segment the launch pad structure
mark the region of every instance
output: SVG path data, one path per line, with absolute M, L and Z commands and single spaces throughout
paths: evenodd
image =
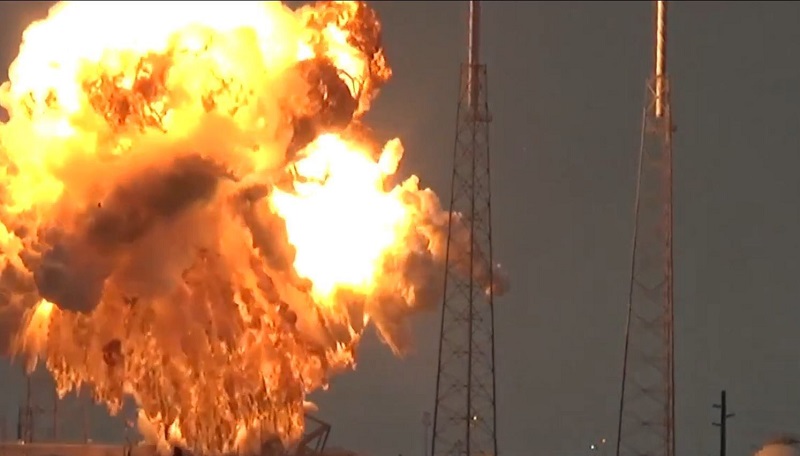
M 79 405 L 81 417 L 76 416 L 77 409 L 69 416 L 82 421 L 81 436 L 63 435 L 68 433 L 60 432 L 62 420 L 68 414 L 54 388 L 52 392 L 52 404 L 44 406 L 35 400 L 34 387 L 44 385 L 36 385 L 32 374 L 26 374 L 26 385 L 25 401 L 18 409 L 16 431 L 13 437 L 8 433 L 6 420 L 0 421 L 0 456 L 156 456 L 158 453 L 154 445 L 135 443 L 128 432 L 132 429 L 132 423 L 126 422 L 124 443 L 116 444 L 97 443 L 92 441 L 86 399 Z M 327 448 L 327 443 L 331 430 L 331 425 L 315 416 L 307 413 L 305 417 L 305 431 L 302 437 L 287 449 L 277 438 L 263 442 L 256 452 L 259 456 L 354 456 L 352 452 Z M 193 456 L 192 450 L 184 448 L 177 452 L 184 456 Z
M 469 1 L 468 63 L 462 65 L 454 150 L 446 264 L 440 334 L 431 456 L 493 456 L 497 454 L 495 383 L 494 314 L 494 289 L 492 240 L 489 135 L 490 112 L 488 107 L 487 66 L 480 62 L 480 1 Z M 452 247 L 454 218 L 459 216 L 469 232 L 468 253 L 457 258 Z M 489 286 L 482 285 L 475 279 L 477 271 L 488 271 Z
M 629 297 L 620 401 L 616 456 L 675 456 L 674 312 L 673 287 L 673 177 L 672 136 L 674 129 L 671 112 L 669 79 L 667 72 L 667 1 L 656 1 L 655 6 L 655 62 L 654 71 L 646 86 L 646 100 L 643 113 L 641 142 L 635 202 L 635 223 L 633 237 Z
M 0 441 L 0 456 L 158 456 L 155 445 L 130 443 L 122 444 L 109 444 L 93 443 L 87 438 L 82 442 L 72 442 L 56 441 L 55 438 L 38 441 L 27 440 L 35 434 L 32 429 L 26 430 L 26 426 L 32 427 L 34 422 L 30 421 L 28 425 L 24 422 L 20 424 L 16 441 Z M 326 446 L 331 429 L 331 425 L 311 415 L 306 415 L 306 431 L 301 439 L 289 448 L 283 448 L 279 441 L 268 441 L 263 443 L 261 449 L 257 454 L 264 456 L 351 456 L 355 454 L 342 450 L 329 451 Z M 179 453 L 184 456 L 194 456 L 190 450 L 184 449 Z

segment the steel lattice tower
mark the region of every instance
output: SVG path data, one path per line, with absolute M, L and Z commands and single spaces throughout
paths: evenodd
M 497 454 L 496 424 L 493 286 L 486 287 L 474 280 L 473 271 L 489 270 L 489 284 L 494 284 L 492 250 L 490 187 L 489 129 L 490 118 L 487 99 L 487 68 L 479 60 L 479 45 L 480 1 L 470 1 L 468 63 L 462 64 L 454 152 L 444 297 L 443 301 L 431 456 L 482 455 L 492 456 Z M 457 259 L 451 247 L 455 242 L 453 231 L 454 213 L 459 213 L 469 232 L 469 252 Z
M 647 83 L 636 195 L 635 219 L 628 315 L 625 343 L 617 445 L 617 456 L 675 456 L 674 404 L 674 323 L 673 300 L 673 259 L 672 134 L 674 130 L 671 115 L 669 82 L 666 70 L 666 2 L 657 0 L 655 19 L 656 24 L 655 67 L 654 73 Z

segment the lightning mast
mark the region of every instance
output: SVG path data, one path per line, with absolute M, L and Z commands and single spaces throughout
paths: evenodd
M 666 72 L 667 5 L 666 1 L 657 1 L 655 19 L 655 66 L 653 76 L 647 81 L 636 195 L 635 218 L 628 314 L 625 342 L 617 444 L 617 456 L 675 456 L 674 333 L 673 290 L 673 249 L 672 136 L 674 129 L 671 116 L 669 79 Z
M 497 455 L 496 423 L 493 288 L 487 289 L 473 279 L 475 270 L 489 270 L 489 281 L 494 284 L 491 228 L 489 134 L 490 117 L 487 98 L 487 67 L 480 62 L 480 1 L 469 1 L 469 61 L 461 66 L 460 89 L 454 150 L 447 255 L 440 335 L 438 367 L 431 456 Z M 469 233 L 469 250 L 464 256 L 455 257 L 453 231 L 454 213 L 459 214 Z
M 33 443 L 34 421 L 34 409 L 33 405 L 31 373 L 25 372 L 26 377 L 26 393 L 24 410 L 21 414 L 22 419 L 24 419 L 22 426 L 22 440 L 26 443 Z

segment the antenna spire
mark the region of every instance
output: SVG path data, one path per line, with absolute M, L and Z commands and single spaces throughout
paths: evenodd
M 480 63 L 479 52 L 480 54 L 480 2 L 473 0 L 469 2 L 469 20 L 468 65 L 469 69 L 468 92 L 468 105 L 472 114 L 477 118 L 478 110 L 478 99 L 479 85 L 478 70 Z
M 665 92 L 666 62 L 667 56 L 666 51 L 667 27 L 666 20 L 667 8 L 666 1 L 657 0 L 656 17 L 656 44 L 655 67 L 655 87 L 656 91 L 655 98 L 655 117 L 660 118 L 663 114 L 663 109 Z

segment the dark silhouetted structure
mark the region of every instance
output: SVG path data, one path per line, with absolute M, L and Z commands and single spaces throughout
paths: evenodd
M 487 289 L 474 279 L 476 271 L 489 270 L 489 284 L 494 284 L 492 250 L 489 133 L 490 114 L 488 110 L 486 65 L 480 63 L 480 2 L 470 1 L 468 62 L 462 66 L 454 152 L 444 297 L 442 311 L 435 407 L 433 421 L 432 456 L 479 455 L 497 455 L 496 423 L 493 289 Z M 468 239 L 455 239 L 455 217 L 460 217 L 468 233 Z M 451 245 L 468 242 L 468 253 L 457 256 Z
M 728 413 L 727 408 L 726 391 L 722 389 L 721 396 L 721 400 L 719 404 L 713 404 L 713 407 L 720 409 L 720 419 L 719 423 L 713 423 L 713 425 L 720 428 L 720 456 L 726 456 L 727 438 L 727 420 L 735 416 L 733 413 Z
M 666 69 L 667 5 L 665 1 L 657 1 L 655 18 L 656 40 L 654 73 L 647 83 L 635 203 L 635 224 L 632 251 L 632 263 L 618 427 L 617 456 L 675 456 L 674 397 L 673 238 L 672 142 L 673 127 L 671 114 L 669 81 Z

